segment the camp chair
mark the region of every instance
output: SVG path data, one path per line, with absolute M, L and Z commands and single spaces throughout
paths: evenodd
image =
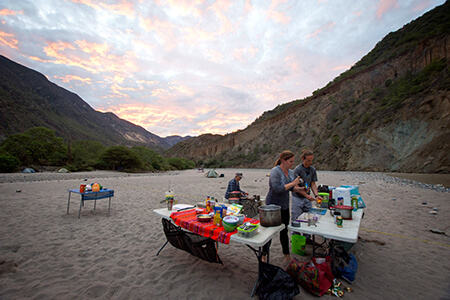
M 218 255 L 215 243 L 215 241 L 210 238 L 205 237 L 189 232 L 183 230 L 179 227 L 175 225 L 169 220 L 163 218 L 162 221 L 164 232 L 166 236 L 167 240 L 165 244 L 160 249 L 157 254 L 158 255 L 168 242 L 169 243 L 176 248 L 183 250 L 201 259 L 211 262 L 223 264 Z

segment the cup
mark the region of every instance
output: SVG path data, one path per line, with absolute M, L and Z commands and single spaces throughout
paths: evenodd
M 316 224 L 317 218 L 315 214 L 313 215 L 309 213 L 308 214 L 308 226 L 317 226 Z
M 170 198 L 166 200 L 167 204 L 167 208 L 170 212 L 172 210 L 173 204 L 174 199 L 172 198 Z

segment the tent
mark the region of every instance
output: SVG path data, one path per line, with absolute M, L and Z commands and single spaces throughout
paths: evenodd
M 23 171 L 22 169 L 22 173 L 35 173 L 35 170 L 32 168 L 25 168 Z
M 206 175 L 207 178 L 216 178 L 218 177 L 218 173 L 213 169 L 210 169 Z
M 60 169 L 56 172 L 59 173 L 69 173 L 69 171 L 67 169 L 63 168 Z

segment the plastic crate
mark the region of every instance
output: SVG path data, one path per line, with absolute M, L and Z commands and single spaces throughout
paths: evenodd
M 238 236 L 246 238 L 250 238 L 257 234 L 259 228 L 259 224 L 251 224 L 255 226 L 255 227 L 248 230 L 243 229 L 241 228 L 245 228 L 245 225 L 242 225 L 237 228 L 238 232 Z

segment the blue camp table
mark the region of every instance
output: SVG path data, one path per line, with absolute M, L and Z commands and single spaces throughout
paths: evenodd
M 69 194 L 68 199 L 67 214 L 69 213 L 69 209 L 71 193 L 75 193 L 81 195 L 80 207 L 79 209 L 78 218 L 80 218 L 81 208 L 83 205 L 84 207 L 84 201 L 94 200 L 94 211 L 96 207 L 96 200 L 105 198 L 109 198 L 108 215 L 109 217 L 110 211 L 111 197 L 114 197 L 114 190 L 108 189 L 103 189 L 97 192 L 87 191 L 83 193 L 80 192 L 79 189 L 70 189 L 68 190 Z

